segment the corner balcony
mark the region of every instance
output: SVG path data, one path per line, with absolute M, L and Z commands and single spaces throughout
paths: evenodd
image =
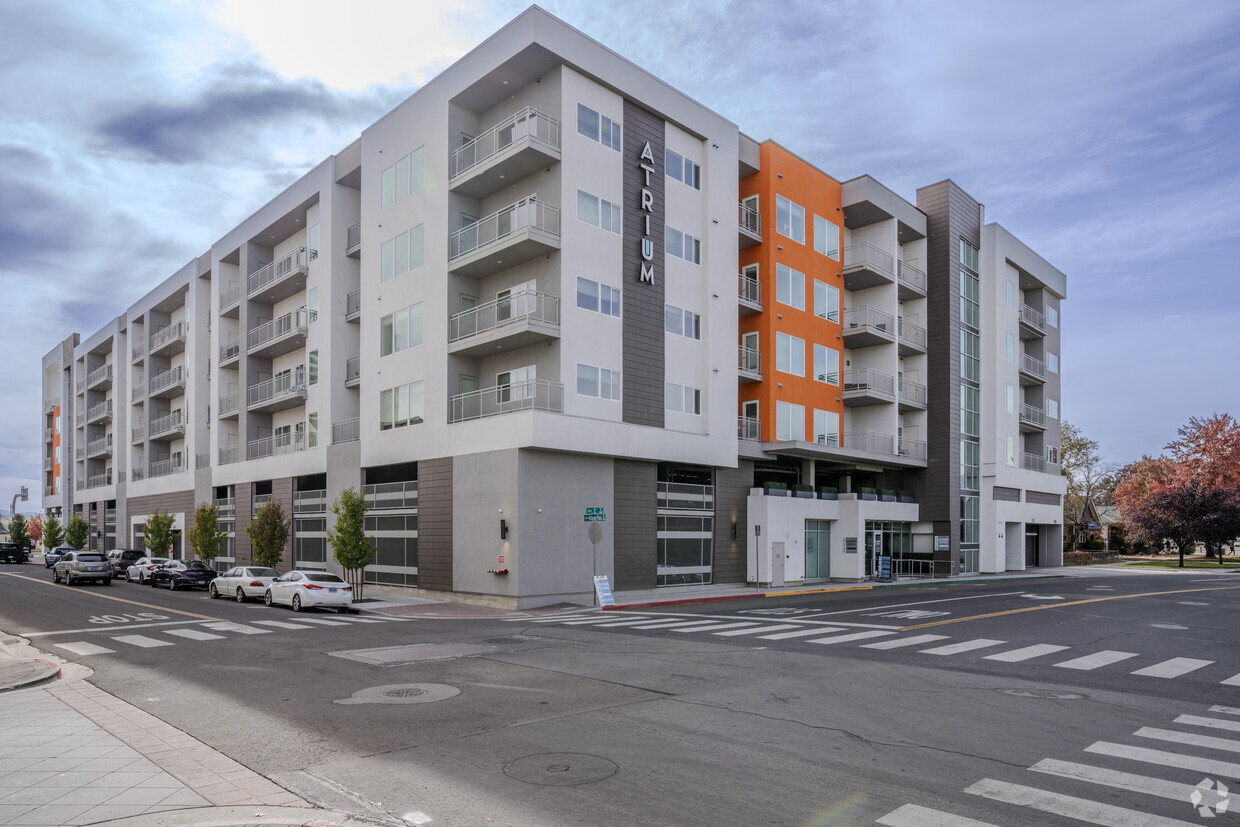
M 220 315 L 226 317 L 237 318 L 239 313 L 239 306 L 241 295 L 241 289 L 240 284 L 236 282 L 231 282 L 229 286 L 223 289 L 220 294 Z
M 131 444 L 140 444 L 145 441 L 146 431 L 145 422 L 139 417 L 131 429 Z
M 186 470 L 184 462 L 179 455 L 170 459 L 150 463 L 148 477 L 153 478 L 165 476 Z
M 738 276 L 738 315 L 742 317 L 763 311 L 762 310 L 761 282 L 757 279 L 748 277 L 741 272 Z
M 845 309 L 842 314 L 843 342 L 845 347 L 854 349 L 894 343 L 895 320 L 892 315 L 868 305 Z
M 1049 461 L 1040 455 L 1029 453 L 1021 453 L 1020 466 L 1027 470 L 1058 475 L 1060 471 L 1059 465 Z
M 251 412 L 274 412 L 304 405 L 307 393 L 304 368 L 300 368 L 294 372 L 281 375 L 269 380 L 251 385 L 247 392 L 247 410 Z
M 900 457 L 918 461 L 925 463 L 928 457 L 927 448 L 927 443 L 924 441 L 899 438 L 897 441 L 897 455 Z
M 753 417 L 738 416 L 738 439 L 742 441 L 749 441 L 758 442 L 761 438 L 761 426 L 759 418 Z
M 154 356 L 170 356 L 184 352 L 186 344 L 188 325 L 182 321 L 165 326 L 151 335 L 149 345 L 149 355 Z
M 239 335 L 234 335 L 233 337 L 225 341 L 220 345 L 219 352 L 219 366 L 224 367 L 239 361 L 240 339 Z
M 331 441 L 333 445 L 355 442 L 360 440 L 360 417 L 347 420 L 332 424 Z
M 560 314 L 558 297 L 535 291 L 520 291 L 508 297 L 498 299 L 455 314 L 449 318 L 449 354 L 479 357 L 560 339 Z
M 761 353 L 760 349 L 738 345 L 738 378 L 739 384 L 745 384 L 762 381 L 763 377 L 761 359 Z
M 920 466 L 924 467 L 926 460 L 926 443 L 922 441 L 899 439 L 891 435 L 870 431 L 847 433 L 842 436 L 840 447 L 848 451 L 869 455 L 891 461 L 906 461 L 899 464 Z
M 532 379 L 511 384 L 492 387 L 452 396 L 449 400 L 449 424 L 521 411 L 534 410 L 561 413 L 563 409 L 564 386 L 560 383 L 543 380 Z
M 346 256 L 353 258 L 360 258 L 361 242 L 361 225 L 359 221 L 346 229 L 346 237 L 345 252 Z
M 308 331 L 308 311 L 303 307 L 272 320 L 260 324 L 248 332 L 248 355 L 263 358 L 270 358 L 304 348 Z
M 900 356 L 906 356 L 926 353 L 927 349 L 928 338 L 926 329 L 910 323 L 906 323 L 903 318 L 899 318 L 897 322 L 898 340 L 898 347 Z
M 112 364 L 105 364 L 93 370 L 87 375 L 86 382 L 86 388 L 91 390 L 98 389 L 102 390 L 112 387 L 113 379 Z
M 149 384 L 150 396 L 154 398 L 174 398 L 184 395 L 186 381 L 185 370 L 183 366 L 177 366 L 152 377 Z
M 107 400 L 89 408 L 86 413 L 86 424 L 97 424 L 95 423 L 110 421 L 112 414 L 112 400 Z
M 857 407 L 892 403 L 896 401 L 895 380 L 893 376 L 871 369 L 845 371 L 843 378 L 843 401 L 846 406 Z
M 346 296 L 345 322 L 359 323 L 361 311 L 361 289 L 349 292 Z
M 246 459 L 251 460 L 297 452 L 305 450 L 305 442 L 303 434 L 289 432 L 252 441 L 247 444 Z
M 560 161 L 561 138 L 559 121 L 530 107 L 526 107 L 500 122 L 451 153 L 449 168 L 449 190 L 479 200 L 494 194 L 506 187 Z
M 136 365 L 144 363 L 145 353 L 145 346 L 140 342 L 132 346 L 131 351 L 131 363 Z
M 1020 354 L 1019 378 L 1021 386 L 1034 386 L 1044 384 L 1046 380 L 1046 371 L 1045 364 L 1040 360 L 1028 354 Z
M 462 228 L 450 236 L 448 271 L 464 276 L 482 278 L 560 249 L 560 214 L 558 208 L 538 201 L 531 197 L 511 204 L 467 227 Z
M 299 248 L 262 267 L 249 276 L 247 280 L 247 297 L 270 303 L 281 300 L 305 290 L 306 279 L 308 272 L 309 255 L 305 246 Z
M 347 359 L 345 366 L 345 379 L 344 383 L 346 388 L 355 388 L 360 387 L 360 356 L 355 356 Z
M 898 295 L 900 301 L 908 301 L 926 296 L 927 288 L 927 277 L 925 272 L 918 268 L 900 260 L 897 264 L 897 273 Z
M 898 399 L 900 413 L 926 409 L 928 404 L 928 392 L 926 386 L 900 378 L 897 383 L 898 387 Z
M 110 434 L 103 437 L 89 442 L 86 447 L 86 457 L 90 458 L 111 457 L 113 452 L 113 438 Z
M 149 435 L 152 440 L 159 439 L 178 439 L 184 436 L 185 430 L 185 424 L 181 409 L 177 410 L 168 415 L 152 420 L 150 424 Z
M 79 411 L 75 417 L 75 427 L 79 429 L 83 427 L 86 423 L 86 411 Z
M 229 445 L 218 449 L 218 465 L 224 465 L 238 462 L 241 458 L 241 447 L 238 445 Z
M 75 458 L 77 461 L 81 461 L 85 460 L 86 456 L 86 446 L 82 444 L 77 444 L 75 451 Z
M 1027 404 L 1021 404 L 1019 412 L 1019 420 L 1020 432 L 1024 434 L 1040 433 L 1046 430 L 1045 411 L 1038 407 Z
M 147 394 L 147 387 L 144 380 L 138 379 L 131 391 L 131 404 L 136 405 L 144 404 Z
M 1025 341 L 1044 337 L 1046 333 L 1044 316 L 1041 312 L 1026 304 L 1020 305 L 1019 327 L 1020 338 Z
M 869 243 L 862 243 L 848 247 L 843 250 L 843 273 L 846 291 L 857 291 L 897 282 L 895 260 L 892 255 Z
M 743 202 L 738 204 L 738 234 L 739 250 L 758 244 L 762 242 L 761 215 L 758 211 L 748 207 Z
M 91 489 L 104 487 L 112 485 L 113 481 L 112 469 L 107 469 L 104 473 L 87 476 L 86 484 L 86 488 Z
M 51 471 L 53 467 L 53 458 L 50 456 L 45 456 L 43 460 L 43 471 Z
M 236 392 L 219 397 L 217 417 L 222 420 L 227 419 L 236 419 L 239 413 L 240 393 Z

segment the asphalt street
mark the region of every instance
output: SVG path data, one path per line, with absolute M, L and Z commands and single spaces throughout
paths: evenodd
M 1240 779 L 1240 649 L 1235 643 L 1240 574 L 1100 572 L 1043 580 L 937 583 L 603 612 L 586 608 L 556 614 L 463 620 L 299 612 L 126 584 L 60 587 L 38 566 L 0 567 L 0 629 L 94 670 L 91 682 L 178 727 L 311 801 L 390 823 L 555 825 L 562 824 L 947 824 L 964 817 L 986 824 L 1111 824 L 1200 823 L 1204 818 L 1189 797 L 1202 782 Z

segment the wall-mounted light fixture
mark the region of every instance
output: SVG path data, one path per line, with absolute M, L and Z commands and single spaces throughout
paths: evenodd
M 506 520 L 501 518 L 500 521 L 500 539 L 503 540 L 507 539 L 508 529 Z
M 732 529 L 732 539 L 734 540 L 738 539 L 738 527 L 737 523 L 732 523 L 731 527 Z

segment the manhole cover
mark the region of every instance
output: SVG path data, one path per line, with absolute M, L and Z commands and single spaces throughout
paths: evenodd
M 425 694 L 424 690 L 415 688 L 403 688 L 384 692 L 383 697 L 394 698 L 408 698 L 420 696 Z
M 1077 693 L 1037 689 L 998 689 L 999 693 L 1017 697 L 1063 700 L 1076 700 L 1085 699 L 1087 696 Z
M 348 698 L 334 700 L 333 703 L 342 705 L 361 704 L 410 704 L 429 703 L 447 699 L 456 696 L 461 691 L 453 686 L 437 684 L 408 684 L 406 685 L 386 685 L 359 690 Z
M 576 786 L 600 781 L 610 777 L 618 771 L 618 765 L 606 758 L 591 754 L 569 753 L 546 753 L 526 756 L 515 760 L 503 766 L 505 775 L 526 783 L 551 786 Z

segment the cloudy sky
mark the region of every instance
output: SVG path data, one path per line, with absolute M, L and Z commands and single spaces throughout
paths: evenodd
M 1058 0 L 791 0 L 787 2 L 547 0 L 543 7 L 736 123 L 755 139 L 773 138 L 841 180 L 867 172 L 913 201 L 917 187 L 949 176 L 986 205 L 987 219 L 1002 223 L 1068 275 L 1070 296 L 1063 309 L 1063 411 L 1117 463 L 1160 451 L 1189 416 L 1240 411 L 1240 373 L 1226 357 L 1240 347 L 1240 3 Z M 507 0 L 127 0 L 1 0 L 0 5 L 0 278 L 7 300 L 0 336 L 8 366 L 0 411 L 0 502 L 28 484 L 34 511 L 40 496 L 40 358 L 73 330 L 89 336 L 302 174 L 526 7 Z

